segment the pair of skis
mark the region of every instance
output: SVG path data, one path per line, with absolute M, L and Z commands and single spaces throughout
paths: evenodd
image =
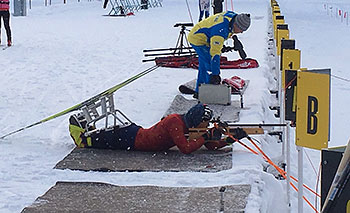
M 8 49 L 8 48 L 12 46 L 8 46 L 0 45 L 1 49 L 4 50 Z
M 143 76 L 155 70 L 160 67 L 157 65 L 155 65 L 141 72 L 134 76 L 98 94 L 82 102 L 62 111 L 39 121 L 9 133 L 0 137 L 0 139 L 4 139 L 6 137 L 14 134 L 45 122 L 61 116 L 66 114 L 80 109 L 96 101 L 105 96 L 111 95 L 111 94 L 125 86 Z

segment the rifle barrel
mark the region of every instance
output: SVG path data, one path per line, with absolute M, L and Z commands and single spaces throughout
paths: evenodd
M 164 56 L 168 55 L 172 55 L 176 56 L 175 55 L 179 56 L 183 56 L 185 54 L 190 54 L 194 55 L 196 53 L 192 52 L 182 52 L 178 53 L 180 52 L 176 53 L 172 52 L 173 53 L 159 53 L 151 54 L 147 54 L 143 55 L 146 57 L 151 56 L 160 56 L 164 55 Z
M 274 124 L 230 124 L 229 122 L 228 126 L 234 126 L 238 127 L 242 126 L 251 127 L 283 127 L 288 125 L 286 124 L 276 124 L 278 123 Z
M 153 49 L 149 49 L 143 50 L 143 52 L 147 52 L 162 51 L 173 51 L 183 49 L 194 49 L 191 47 L 184 47 L 180 48 L 163 48 Z

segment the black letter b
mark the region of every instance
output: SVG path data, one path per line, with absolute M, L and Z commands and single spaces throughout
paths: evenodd
M 317 126 L 318 120 L 315 114 L 318 112 L 318 102 L 317 98 L 312 96 L 308 96 L 308 106 L 307 123 L 307 133 L 310 134 L 316 134 L 317 130 Z

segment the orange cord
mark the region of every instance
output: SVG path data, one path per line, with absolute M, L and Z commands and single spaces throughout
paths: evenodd
M 271 160 L 256 144 L 249 136 L 247 138 L 255 147 L 261 153 L 263 158 L 269 163 L 286 179 L 286 172 L 274 163 Z M 255 151 L 248 146 L 232 136 L 227 130 L 225 133 L 225 134 L 232 139 L 237 142 L 244 146 L 246 148 L 253 153 L 259 155 L 259 153 Z M 317 209 L 313 206 L 309 200 L 304 196 L 303 197 L 303 198 L 314 211 L 318 213 Z M 316 195 L 320 197 L 320 195 L 319 195 L 309 187 L 307 185 L 303 184 L 304 187 Z M 290 185 L 298 192 L 298 190 L 296 186 L 291 182 L 290 181 Z M 298 181 L 295 177 L 291 176 L 290 176 L 294 181 L 298 182 Z M 218 126 L 215 122 L 214 124 L 215 128 L 218 128 Z
M 279 167 L 271 161 L 268 157 L 256 144 L 249 136 L 247 138 L 259 151 L 270 164 L 275 167 L 278 172 L 286 179 L 286 172 Z M 304 196 L 303 197 L 303 198 L 309 205 L 313 210 L 318 213 L 317 209 L 312 205 L 310 201 Z M 295 190 L 298 191 L 298 190 L 293 183 L 290 182 L 290 183 Z M 305 187 L 309 190 L 313 192 L 313 190 L 308 187 Z M 304 187 L 307 185 L 303 184 Z M 297 179 L 294 180 L 297 181 Z

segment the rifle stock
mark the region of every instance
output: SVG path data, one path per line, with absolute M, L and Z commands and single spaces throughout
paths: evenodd
M 211 128 L 189 128 L 189 132 L 188 137 L 190 139 L 195 139 L 201 137 L 206 131 L 210 129 Z M 248 135 L 257 134 L 264 134 L 264 132 L 263 128 L 259 127 L 244 127 L 246 128 L 242 128 Z M 226 129 L 227 132 L 232 133 L 233 133 L 234 129 L 238 127 L 233 127 L 227 126 L 229 127 L 221 127 L 225 129 Z

